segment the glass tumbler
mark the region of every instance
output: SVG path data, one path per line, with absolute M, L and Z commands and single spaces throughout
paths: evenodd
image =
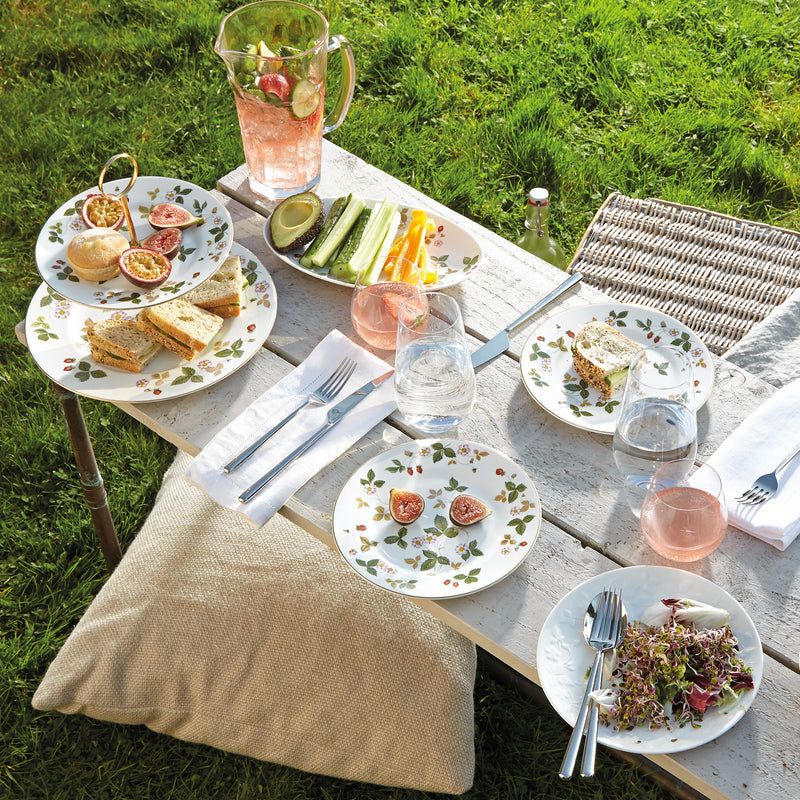
M 397 352 L 395 363 L 395 387 L 398 409 L 409 424 L 425 433 L 439 435 L 455 428 L 469 415 L 475 402 L 476 384 L 459 306 L 453 298 L 446 294 L 434 292 L 426 294 L 427 308 L 421 313 L 414 297 L 402 305 L 398 316 Z
M 649 483 L 659 466 L 665 462 L 681 459 L 687 464 L 693 461 L 697 448 L 697 429 L 693 367 L 689 356 L 681 350 L 671 347 L 654 347 L 640 352 L 631 363 L 612 444 L 615 463 L 624 481 L 625 498 L 632 512 L 639 517 Z

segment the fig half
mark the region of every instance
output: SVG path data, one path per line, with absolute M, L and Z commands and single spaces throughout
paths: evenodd
M 148 215 L 148 221 L 153 228 L 160 230 L 167 228 L 173 228 L 184 229 L 197 224 L 198 225 L 203 223 L 205 219 L 193 215 L 185 208 L 179 205 L 170 203 L 162 203 L 152 207 Z
M 148 236 L 141 244 L 141 247 L 164 255 L 169 259 L 174 258 L 179 251 L 182 240 L 182 231 L 178 228 L 166 228 Z
M 121 272 L 130 282 L 139 287 L 147 290 L 156 288 L 165 282 L 169 276 L 172 266 L 170 260 L 164 255 L 142 247 L 134 247 L 126 250 L 119 256 L 119 267 Z
M 389 512 L 393 520 L 399 524 L 405 525 L 410 524 L 417 520 L 423 512 L 424 508 L 424 499 L 418 493 L 408 490 L 403 490 L 392 488 L 390 491 Z
M 449 513 L 451 521 L 455 524 L 461 526 L 468 526 L 473 524 L 488 517 L 492 512 L 485 503 L 472 496 L 465 494 L 460 494 L 455 497 L 450 506 Z

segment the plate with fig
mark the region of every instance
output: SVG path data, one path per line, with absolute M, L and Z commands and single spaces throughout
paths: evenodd
M 164 348 L 138 373 L 99 363 L 92 358 L 87 336 L 88 320 L 96 323 L 106 319 L 135 319 L 138 310 L 106 308 L 94 309 L 65 299 L 43 282 L 30 303 L 26 318 L 27 345 L 37 364 L 53 381 L 77 394 L 101 400 L 138 403 L 177 398 L 212 386 L 235 372 L 258 352 L 270 333 L 277 315 L 277 297 L 274 283 L 265 266 L 248 250 L 234 241 L 229 255 L 241 257 L 243 275 L 242 302 L 239 316 L 224 318 L 221 330 L 208 347 L 192 362 Z
M 337 547 L 347 563 L 366 580 L 386 590 L 416 598 L 439 599 L 458 597 L 478 592 L 501 581 L 517 569 L 531 551 L 538 537 L 542 516 L 538 492 L 532 480 L 512 459 L 495 449 L 479 443 L 447 439 L 413 440 L 385 451 L 364 464 L 348 479 L 340 493 L 333 512 L 333 531 Z
M 130 242 L 131 236 L 126 223 L 117 216 L 114 197 L 128 185 L 128 179 L 104 182 L 105 199 L 96 186 L 73 197 L 52 214 L 43 227 L 36 243 L 36 262 L 41 277 L 50 288 L 69 301 L 90 307 L 123 310 L 132 310 L 177 298 L 196 288 L 209 279 L 228 256 L 233 240 L 233 224 L 227 208 L 209 192 L 186 181 L 165 177 L 139 176 L 127 196 L 137 242 L 169 258 L 171 269 L 163 280 L 131 280 L 124 267 L 112 278 L 99 282 L 82 279 L 74 271 L 67 258 L 67 246 L 76 235 L 90 227 L 116 227 Z M 167 270 L 162 268 L 159 277 Z

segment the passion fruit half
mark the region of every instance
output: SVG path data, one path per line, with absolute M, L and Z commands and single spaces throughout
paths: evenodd
M 182 240 L 182 231 L 178 228 L 166 228 L 148 236 L 141 244 L 141 247 L 164 255 L 169 259 L 174 258 L 179 251 Z
M 449 514 L 451 521 L 455 524 L 463 527 L 471 525 L 489 516 L 492 512 L 485 503 L 474 497 L 466 494 L 460 494 L 455 497 L 450 505 Z
M 152 207 L 148 215 L 148 221 L 153 228 L 160 230 L 167 228 L 173 228 L 184 229 L 194 225 L 198 225 L 203 223 L 204 219 L 191 214 L 187 209 L 179 205 L 170 203 L 161 203 Z
M 142 247 L 134 247 L 126 250 L 119 256 L 119 267 L 121 272 L 130 282 L 139 287 L 148 290 L 156 288 L 165 282 L 170 274 L 172 266 L 170 260 L 164 255 Z
M 422 496 L 415 492 L 408 490 L 404 490 L 393 488 L 390 491 L 389 511 L 393 520 L 399 524 L 406 525 L 410 524 L 417 520 L 423 512 L 425 504 Z
M 102 227 L 116 230 L 121 226 L 124 220 L 124 215 L 120 201 L 114 195 L 90 194 L 84 200 L 81 209 L 81 217 L 88 228 Z

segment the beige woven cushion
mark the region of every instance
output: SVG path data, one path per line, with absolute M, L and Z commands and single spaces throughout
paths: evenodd
M 258 531 L 213 502 L 183 479 L 189 458 L 180 454 L 169 470 L 153 510 L 119 565 L 57 655 L 32 700 L 37 709 L 76 713 L 120 723 L 139 724 L 179 738 L 329 776 L 456 795 L 471 787 L 474 773 L 473 693 L 475 672 L 475 645 L 404 598 L 377 589 L 350 571 L 337 554 L 280 517 Z

